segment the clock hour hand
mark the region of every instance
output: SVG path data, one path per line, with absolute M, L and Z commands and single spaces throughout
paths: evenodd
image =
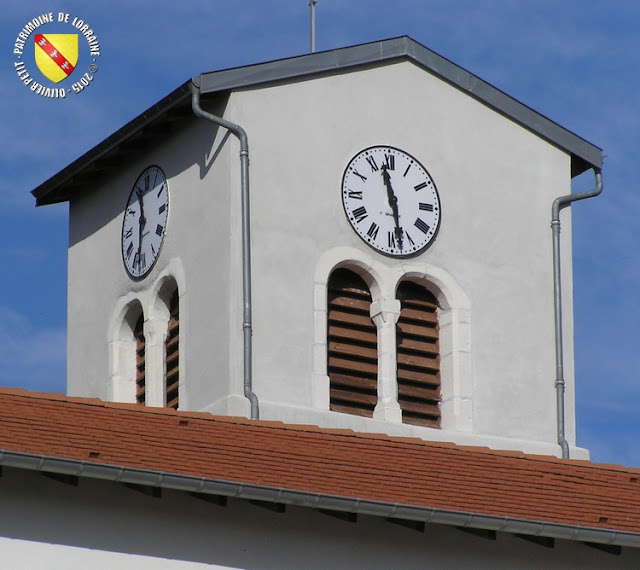
M 392 210 L 395 225 L 395 229 L 394 231 L 397 242 L 401 252 L 403 248 L 402 229 L 399 223 L 399 215 L 397 203 L 397 197 L 396 197 L 391 184 L 391 179 L 386 165 L 382 165 L 381 170 L 383 179 L 387 192 L 387 196 L 389 204 Z
M 146 224 L 146 219 L 144 215 L 143 196 L 142 190 L 138 189 L 137 194 L 140 207 L 139 230 L 138 234 L 139 238 L 138 245 L 138 264 L 142 263 L 141 262 L 142 250 L 142 246 L 143 230 Z

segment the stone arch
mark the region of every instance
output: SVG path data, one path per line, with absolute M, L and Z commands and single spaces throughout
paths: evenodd
M 108 398 L 113 401 L 134 403 L 136 399 L 136 345 L 134 333 L 139 318 L 145 318 L 142 304 L 138 298 L 131 295 L 121 301 L 115 311 L 109 330 L 109 354 L 110 368 Z
M 423 286 L 437 298 L 439 327 L 441 390 L 441 427 L 445 430 L 471 432 L 473 427 L 473 389 L 471 355 L 471 315 L 469 298 L 451 275 L 439 267 L 428 265 L 403 264 L 401 274 L 397 277 L 396 288 L 402 281 L 411 281 Z
M 330 273 L 327 288 L 327 369 L 330 385 L 330 410 L 365 417 L 373 417 L 374 410 L 378 402 L 378 373 L 377 330 L 370 313 L 372 301 L 370 290 L 363 278 L 349 267 L 337 267 Z
M 109 376 L 108 399 L 115 401 L 135 402 L 135 346 L 133 333 L 138 317 L 144 314 L 145 362 L 145 372 L 146 382 L 145 405 L 159 407 L 165 406 L 164 380 L 165 376 L 165 343 L 170 313 L 171 299 L 174 292 L 179 291 L 178 301 L 180 312 L 180 326 L 184 332 L 186 318 L 185 301 L 186 288 L 182 266 L 179 260 L 173 259 L 149 287 L 140 291 L 127 293 L 117 301 L 108 330 L 109 356 Z M 186 366 L 183 358 L 180 367 L 179 392 L 184 384 Z M 179 351 L 184 355 L 185 333 L 179 335 Z
M 187 363 L 184 357 L 185 352 L 186 324 L 188 315 L 187 306 L 187 290 L 185 280 L 185 274 L 180 259 L 173 258 L 166 266 L 146 293 L 145 298 L 148 309 L 147 329 L 148 333 L 148 352 L 149 374 L 151 378 L 149 405 L 160 407 L 165 407 L 167 403 L 166 379 L 167 365 L 166 344 L 171 315 L 171 305 L 173 296 L 177 293 L 177 303 L 179 314 L 179 332 L 177 346 L 178 357 L 182 355 L 179 365 L 178 394 L 180 407 L 184 408 L 187 400 L 185 386 Z M 177 401 L 174 406 L 178 405 Z
M 365 252 L 349 247 L 338 247 L 325 252 L 318 261 L 314 275 L 314 380 L 313 405 L 316 409 L 329 410 L 329 379 L 327 372 L 327 286 L 331 272 L 338 268 L 348 268 L 360 275 L 369 287 L 372 296 L 371 315 L 378 328 L 379 341 L 379 401 L 373 417 L 382 421 L 401 423 L 401 412 L 397 402 L 395 323 L 400 313 L 400 304 L 396 297 L 397 286 L 403 281 L 413 281 L 423 286 L 437 298 L 440 339 L 441 407 L 441 429 L 468 433 L 473 431 L 473 389 L 471 351 L 471 310 L 469 298 L 453 276 L 438 266 L 410 261 L 386 263 Z
M 313 391 L 313 407 L 322 410 L 330 410 L 330 384 L 327 369 L 327 357 L 328 353 L 327 342 L 327 288 L 331 274 L 337 269 L 349 269 L 362 278 L 368 287 L 374 302 L 382 297 L 384 289 L 381 277 L 383 267 L 370 256 L 354 248 L 346 247 L 338 247 L 325 252 L 317 262 L 314 277 L 314 327 L 313 368 L 314 372 Z
M 156 285 L 156 294 L 153 300 L 152 312 L 153 318 L 152 322 L 153 336 L 155 342 L 154 349 L 157 353 L 155 360 L 159 363 L 157 376 L 161 379 L 159 388 L 161 392 L 157 397 L 162 406 L 168 406 L 177 409 L 179 405 L 179 397 L 181 380 L 179 363 L 180 357 L 180 337 L 179 333 L 180 299 L 178 284 L 175 278 L 170 275 L 164 275 Z

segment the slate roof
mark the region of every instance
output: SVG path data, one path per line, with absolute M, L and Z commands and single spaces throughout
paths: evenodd
M 138 152 L 160 132 L 164 135 L 194 115 L 191 110 L 191 84 L 197 84 L 204 96 L 223 95 L 232 91 L 291 81 L 311 79 L 315 76 L 339 73 L 402 61 L 409 61 L 457 88 L 571 155 L 571 175 L 575 176 L 592 167 L 601 169 L 603 161 L 602 150 L 454 63 L 434 52 L 407 36 L 395 38 L 256 64 L 204 73 L 187 81 L 32 191 L 38 206 L 67 201 L 77 192 L 81 192 L 94 176 L 105 176 L 114 169 L 119 169 L 127 157 Z
M 512 519 L 564 526 L 573 538 L 581 528 L 607 532 L 595 541 L 617 543 L 612 537 L 624 534 L 623 544 L 640 545 L 640 469 L 508 452 L 340 430 L 161 409 L 3 388 L 0 392 L 0 464 L 123 481 L 125 469 L 135 470 L 141 483 L 147 473 L 157 474 L 156 485 L 189 490 L 203 490 L 206 482 L 217 482 L 223 494 L 239 496 L 244 485 L 262 491 L 278 490 L 275 502 L 291 502 L 313 507 L 321 504 L 320 498 L 328 497 L 344 511 L 358 504 L 395 506 L 391 512 L 402 518 L 403 506 L 421 513 L 442 510 L 497 522 L 500 531 Z

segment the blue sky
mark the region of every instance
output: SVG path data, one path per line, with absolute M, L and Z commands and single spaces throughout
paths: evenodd
M 109 2 L 29 1 L 4 0 L 0 28 L 0 385 L 64 392 L 65 382 L 67 204 L 35 209 L 31 190 L 195 74 L 301 54 L 309 51 L 309 0 L 277 0 L 150 2 L 113 0 Z M 640 211 L 634 160 L 640 148 L 640 2 L 619 0 L 604 2 L 530 0 L 525 3 L 512 0 L 317 0 L 316 48 L 326 50 L 406 34 L 605 150 L 604 191 L 599 198 L 574 205 L 574 286 L 578 443 L 590 449 L 594 460 L 640 467 Z M 96 31 L 102 49 L 94 82 L 82 93 L 51 101 L 30 92 L 19 80 L 14 67 L 13 43 L 26 21 L 47 12 L 64 12 L 83 19 Z M 574 179 L 574 192 L 592 188 L 592 174 Z

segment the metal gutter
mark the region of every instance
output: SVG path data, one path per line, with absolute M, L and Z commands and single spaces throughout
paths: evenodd
M 396 38 L 257 64 L 201 74 L 201 94 L 214 93 L 255 87 L 268 84 L 308 78 L 315 75 L 346 72 L 354 68 L 389 64 L 402 59 L 408 60 L 437 76 L 572 156 L 571 173 L 573 177 L 592 167 L 601 168 L 603 160 L 601 149 L 564 128 L 464 69 L 406 36 Z M 72 194 L 64 186 L 74 177 L 128 141 L 132 137 L 190 97 L 189 85 L 192 81 L 188 81 L 68 166 L 32 191 L 39 206 L 68 200 Z
M 14 468 L 40 472 L 46 472 L 121 483 L 126 483 L 196 493 L 219 495 L 247 500 L 253 500 L 381 517 L 407 520 L 508 533 L 547 537 L 575 541 L 640 548 L 640 533 L 629 532 L 492 515 L 354 498 L 237 482 L 133 468 L 17 452 L 0 450 L 0 465 Z

